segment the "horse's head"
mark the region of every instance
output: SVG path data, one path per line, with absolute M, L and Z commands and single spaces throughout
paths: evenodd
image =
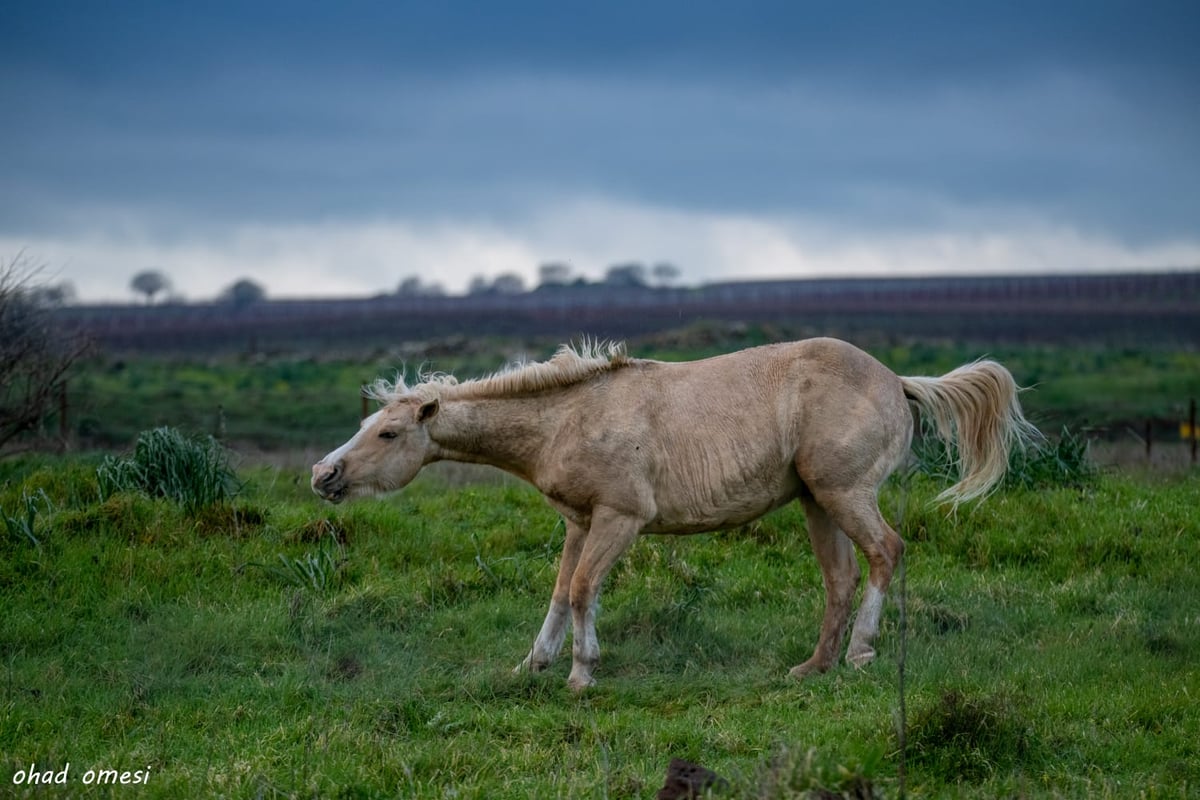
M 439 401 L 402 398 L 391 402 L 379 411 L 363 420 L 359 430 L 351 439 L 313 465 L 311 485 L 316 494 L 337 504 L 348 497 L 368 495 L 400 489 L 411 481 L 427 461 L 432 445 L 427 426 L 439 410 Z

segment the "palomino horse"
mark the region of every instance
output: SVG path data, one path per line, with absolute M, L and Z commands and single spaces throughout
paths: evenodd
M 845 658 L 858 667 L 872 660 L 883 599 L 905 544 L 878 511 L 879 486 L 907 457 L 915 426 L 910 402 L 933 419 L 941 439 L 957 442 L 961 480 L 938 497 L 955 504 L 987 494 L 1006 473 L 1010 450 L 1033 438 L 1037 431 L 1022 416 L 1012 375 L 998 363 L 979 360 L 939 378 L 899 377 L 864 351 L 842 341 L 822 338 L 758 347 L 695 362 L 671 363 L 629 358 L 620 345 L 564 347 L 549 361 L 514 367 L 490 377 L 460 383 L 449 375 L 428 376 L 416 386 L 378 381 L 364 390 L 384 407 L 364 420 L 355 436 L 312 467 L 312 490 L 329 501 L 401 489 L 428 463 L 444 459 L 494 465 L 532 483 L 565 519 L 566 538 L 548 613 L 530 651 L 518 669 L 542 670 L 560 653 L 570 621 L 574 631 L 569 685 L 577 691 L 591 684 L 599 656 L 595 620 L 599 590 L 610 569 L 639 533 L 689 534 L 739 526 L 797 498 L 805 508 L 809 536 L 823 574 L 827 605 L 812 658 L 790 670 L 795 678 L 829 669 L 837 660 L 861 572 L 852 547 L 857 544 L 869 564 L 868 578 Z

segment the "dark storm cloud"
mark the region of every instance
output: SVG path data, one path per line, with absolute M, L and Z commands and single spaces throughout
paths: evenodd
M 945 70 L 1011 70 L 1015 64 L 1131 68 L 1178 74 L 1200 66 L 1195 40 L 1198 25 L 1193 2 L 1052 2 L 954 3 L 936 2 L 867 3 L 848 8 L 826 3 L 748 2 L 571 3 L 527 0 L 512 3 L 312 2 L 106 3 L 25 3 L 6 10 L 5 61 L 17 67 L 49 62 L 83 77 L 145 78 L 147 64 L 181 75 L 207 72 L 220 63 L 280 63 L 291 67 L 448 72 L 481 68 L 640 70 L 650 63 L 693 71 L 762 70 L 769 72 L 834 66 L 844 72 L 864 71 L 881 80 L 907 81 L 922 75 L 944 76 Z
M 1131 241 L 1195 234 L 1200 196 L 1200 46 L 1200 12 L 1194 3 L 879 3 L 862 5 L 688 2 L 620 4 L 515 3 L 82 3 L 10 3 L 0 15 L 0 98 L 10 118 L 0 131 L 0 225 L 7 233 L 44 232 L 114 209 L 152 215 L 162 227 L 399 215 L 482 215 L 499 220 L 558 197 L 599 195 L 662 206 L 726 212 L 813 215 L 849 226 L 941 226 L 961 215 L 1014 214 L 1110 231 Z

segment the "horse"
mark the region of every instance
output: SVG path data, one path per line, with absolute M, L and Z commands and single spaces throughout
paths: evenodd
M 621 343 L 563 345 L 550 360 L 511 366 L 487 377 L 460 382 L 448 374 L 421 375 L 415 385 L 379 379 L 362 390 L 382 407 L 364 419 L 354 436 L 311 467 L 314 493 L 331 502 L 402 489 L 429 463 L 445 460 L 493 465 L 535 486 L 565 521 L 566 536 L 548 611 L 530 650 L 516 670 L 544 670 L 562 650 L 569 624 L 574 630 L 569 686 L 577 692 L 593 684 L 600 653 L 595 627 L 599 593 L 606 575 L 639 534 L 689 534 L 740 527 L 795 499 L 803 505 L 809 537 L 821 569 L 826 598 L 818 640 L 811 658 L 789 670 L 797 678 L 829 670 L 837 661 L 861 576 L 855 545 L 865 557 L 869 573 L 846 653 L 846 662 L 860 668 L 872 661 L 884 597 L 906 545 L 880 514 L 877 495 L 884 480 L 908 458 L 918 412 L 931 418 L 937 437 L 956 446 L 960 480 L 936 498 L 956 506 L 990 493 L 1004 477 L 1011 452 L 1039 436 L 1021 412 L 1015 380 L 1005 366 L 990 360 L 978 360 L 938 377 L 901 377 L 855 345 L 828 337 L 750 348 L 697 361 L 669 362 L 630 357 Z

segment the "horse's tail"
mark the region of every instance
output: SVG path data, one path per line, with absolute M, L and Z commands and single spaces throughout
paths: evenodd
M 920 410 L 931 418 L 938 436 L 948 445 L 957 444 L 957 464 L 960 481 L 937 496 L 937 501 L 946 501 L 956 504 L 984 496 L 994 489 L 1006 473 L 1012 448 L 1027 446 L 1040 438 L 1041 434 L 1024 416 L 1017 398 L 1019 390 L 1010 372 L 995 361 L 981 360 L 958 368 L 939 378 L 923 377 L 900 377 L 905 394 Z

